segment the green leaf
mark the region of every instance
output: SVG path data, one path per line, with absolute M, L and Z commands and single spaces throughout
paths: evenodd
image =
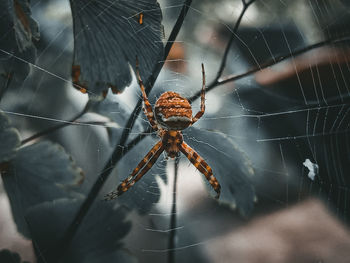
M 24 215 L 27 209 L 37 204 L 47 201 L 51 201 L 58 198 L 73 196 L 73 197 L 81 195 L 74 191 L 78 185 L 82 182 L 83 178 L 82 172 L 75 164 L 70 157 L 61 146 L 47 141 L 44 141 L 19 149 L 15 158 L 11 161 L 7 172 L 3 178 L 4 185 L 11 204 L 12 212 L 19 231 L 26 236 L 29 236 L 26 225 Z
M 114 93 L 121 93 L 131 82 L 130 64 L 135 69 L 137 55 L 140 66 L 140 75 L 145 82 L 151 74 L 155 64 L 162 58 L 163 50 L 161 21 L 162 17 L 161 10 L 156 0 L 120 0 L 98 1 L 70 0 L 72 12 L 74 28 L 74 59 L 72 71 L 73 82 L 85 91 L 87 89 L 90 97 L 100 99 L 110 87 Z M 139 22 L 140 13 L 143 17 L 141 25 Z
M 34 41 L 39 39 L 39 32 L 37 23 L 35 21 L 31 16 L 31 12 L 30 5 L 28 0 L 4 0 L 0 2 L 0 36 L 1 34 L 0 43 L 0 74 L 5 76 L 5 81 L 7 75 L 13 72 L 16 80 L 23 80 L 28 75 L 30 67 L 28 63 L 24 63 L 22 60 L 29 62 L 34 63 L 36 56 L 36 49 L 33 41 Z M 4 78 L 0 78 L 0 90 L 2 89 L 3 85 L 1 82 Z M 21 58 L 17 59 L 12 56 L 14 56 Z
M 156 180 L 157 175 L 166 182 L 166 174 L 164 170 L 165 165 L 163 155 L 161 155 L 159 159 L 152 169 L 145 174 L 142 179 L 138 182 L 124 194 L 111 202 L 117 202 L 131 209 L 136 209 L 136 211 L 143 214 L 149 211 L 155 203 L 159 202 L 160 192 L 158 183 Z M 133 110 L 125 103 L 118 98 L 109 93 L 105 100 L 97 102 L 93 104 L 92 110 L 98 113 L 108 117 L 117 124 L 115 128 L 111 128 L 110 137 L 110 143 L 112 148 L 117 147 L 116 145 L 119 141 L 127 121 Z M 120 182 L 126 178 L 143 158 L 156 142 L 157 141 L 153 138 L 149 136 L 143 139 L 141 143 L 128 152 L 118 163 L 117 167 L 112 173 L 110 182 L 106 188 L 104 186 L 105 194 L 113 190 L 118 186 Z M 149 125 L 147 121 L 143 123 L 137 119 L 132 132 L 137 134 L 145 129 L 143 124 Z M 131 135 L 131 140 L 135 135 Z
M 122 240 L 130 230 L 131 226 L 130 222 L 126 221 L 126 211 L 121 208 L 113 209 L 111 203 L 103 202 L 97 202 L 90 210 L 74 238 L 62 262 L 72 263 L 79 262 L 135 262 L 135 258 L 133 257 L 124 249 Z M 55 250 L 57 244 L 63 236 L 63 234 L 71 222 L 82 203 L 82 199 L 59 199 L 37 205 L 29 209 L 26 218 L 34 241 L 41 253 L 41 256 L 45 258 L 45 262 L 51 262 L 54 256 L 51 252 Z
M 220 132 L 212 131 L 190 127 L 184 131 L 184 139 L 211 167 L 214 175 L 221 185 L 221 190 L 220 201 L 229 205 L 234 208 L 237 207 L 242 216 L 249 216 L 254 207 L 254 202 L 256 198 L 254 188 L 250 180 L 251 177 L 254 176 L 254 171 L 251 162 L 246 155 L 233 140 Z

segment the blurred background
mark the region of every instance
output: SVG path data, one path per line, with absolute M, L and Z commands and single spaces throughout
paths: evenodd
M 255 68 L 257 72 L 216 87 L 206 94 L 206 113 L 196 125 L 202 133 L 216 131 L 233 141 L 249 160 L 254 171 L 247 179 L 255 188 L 254 209 L 249 215 L 242 217 L 233 206 L 216 202 L 210 195 L 201 174 L 183 156 L 180 160 L 177 185 L 177 234 L 175 250 L 176 262 L 329 262 L 348 262 L 350 255 L 349 209 L 350 197 L 350 143 L 349 136 L 350 54 L 349 41 L 340 41 L 349 36 L 350 6 L 347 1 L 335 0 L 285 1 L 257 0 L 249 6 L 243 17 L 227 57 L 227 64 L 222 76 L 239 75 Z M 30 3 L 33 17 L 40 26 L 40 40 L 36 43 L 37 55 L 36 65 L 43 69 L 31 67 L 29 76 L 19 85 L 14 85 L 4 95 L 0 104 L 0 109 L 10 112 L 11 121 L 24 138 L 69 118 L 82 111 L 88 97 L 73 88 L 70 81 L 74 42 L 69 1 L 44 1 L 34 0 Z M 205 65 L 207 85 L 215 79 L 226 47 L 243 6 L 241 0 L 193 1 L 176 41 L 149 97 L 152 105 L 163 91 L 173 90 L 189 98 L 201 90 L 201 62 Z M 141 262 L 166 262 L 174 175 L 174 162 L 161 156 L 156 165 L 153 179 L 160 187 L 160 199 L 147 213 L 138 213 L 138 208 L 128 211 L 128 218 L 132 223 L 131 231 L 123 241 L 125 247 Z M 86 174 L 80 192 L 86 192 L 94 182 L 112 150 L 109 130 L 121 130 L 124 123 L 115 123 L 107 129 L 103 126 L 72 125 L 46 136 L 66 149 Z M 18 252 L 23 260 L 36 262 L 31 242 L 17 233 L 5 190 L 0 186 L 0 249 L 5 248 Z M 156 141 L 155 135 L 141 142 L 118 164 L 117 171 L 131 171 Z M 163 13 L 164 43 L 168 37 L 181 9 L 183 1 L 161 0 L 160 5 Z M 140 95 L 138 84 L 134 81 L 116 100 L 133 109 Z M 214 146 L 199 133 L 193 134 L 184 130 L 184 136 L 200 144 L 207 144 L 219 152 L 225 140 Z M 80 120 L 110 123 L 103 116 L 88 112 Z M 101 196 L 112 189 L 125 176 L 110 178 Z M 222 162 L 213 153 L 204 159 L 214 168 Z M 335 40 L 297 55 L 298 51 L 329 39 Z M 138 119 L 140 126 L 147 127 L 146 119 L 141 113 Z M 194 113 L 199 109 L 200 101 L 195 99 L 192 103 Z M 234 176 L 236 171 L 221 166 Z M 140 199 L 145 198 L 138 190 L 135 195 Z M 291 58 L 279 62 L 285 55 Z M 114 113 L 114 108 L 108 108 L 109 113 Z M 150 190 L 146 184 L 141 189 Z

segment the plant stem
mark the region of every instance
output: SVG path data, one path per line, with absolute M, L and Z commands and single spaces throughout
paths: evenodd
M 245 1 L 242 1 L 243 7 L 243 8 L 236 22 L 234 27 L 230 38 L 226 46 L 222 60 L 216 77 L 212 85 L 218 81 L 222 74 L 225 67 L 226 67 L 226 63 L 229 51 L 234 40 L 239 27 L 242 19 L 244 15 L 250 4 L 251 4 L 255 1 L 253 0 L 245 4 Z
M 177 218 L 177 206 L 176 208 L 177 187 L 178 169 L 179 159 L 180 158 L 176 157 L 174 163 L 174 177 L 173 186 L 172 205 L 170 221 L 170 232 L 168 242 L 168 263 L 175 263 L 175 256 L 176 238 Z

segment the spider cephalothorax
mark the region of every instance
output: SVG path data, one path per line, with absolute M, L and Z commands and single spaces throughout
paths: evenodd
M 151 168 L 163 151 L 165 151 L 169 157 L 173 158 L 178 156 L 181 151 L 199 171 L 204 174 L 209 183 L 217 193 L 216 199 L 220 197 L 220 185 L 217 180 L 213 175 L 211 167 L 206 163 L 202 157 L 184 142 L 181 130 L 185 129 L 193 124 L 204 114 L 205 108 L 205 76 L 204 67 L 202 63 L 202 74 L 203 82 L 201 96 L 201 110 L 193 117 L 191 105 L 188 100 L 177 93 L 169 91 L 162 94 L 156 102 L 154 112 L 145 92 L 144 86 L 139 73 L 138 62 L 136 64 L 136 73 L 142 93 L 144 105 L 143 106 L 144 112 L 154 131 L 158 131 L 158 135 L 161 139 L 147 154 L 144 158 L 133 171 L 130 176 L 123 181 L 117 188 L 117 189 L 106 196 L 107 200 L 113 199 L 127 191 L 131 187 Z

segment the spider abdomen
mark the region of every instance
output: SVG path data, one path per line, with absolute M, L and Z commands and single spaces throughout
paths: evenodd
M 181 130 L 187 128 L 192 122 L 192 110 L 191 105 L 188 100 L 177 93 L 168 91 L 162 94 L 156 102 L 154 110 L 156 119 L 159 124 L 164 128 L 168 130 Z

